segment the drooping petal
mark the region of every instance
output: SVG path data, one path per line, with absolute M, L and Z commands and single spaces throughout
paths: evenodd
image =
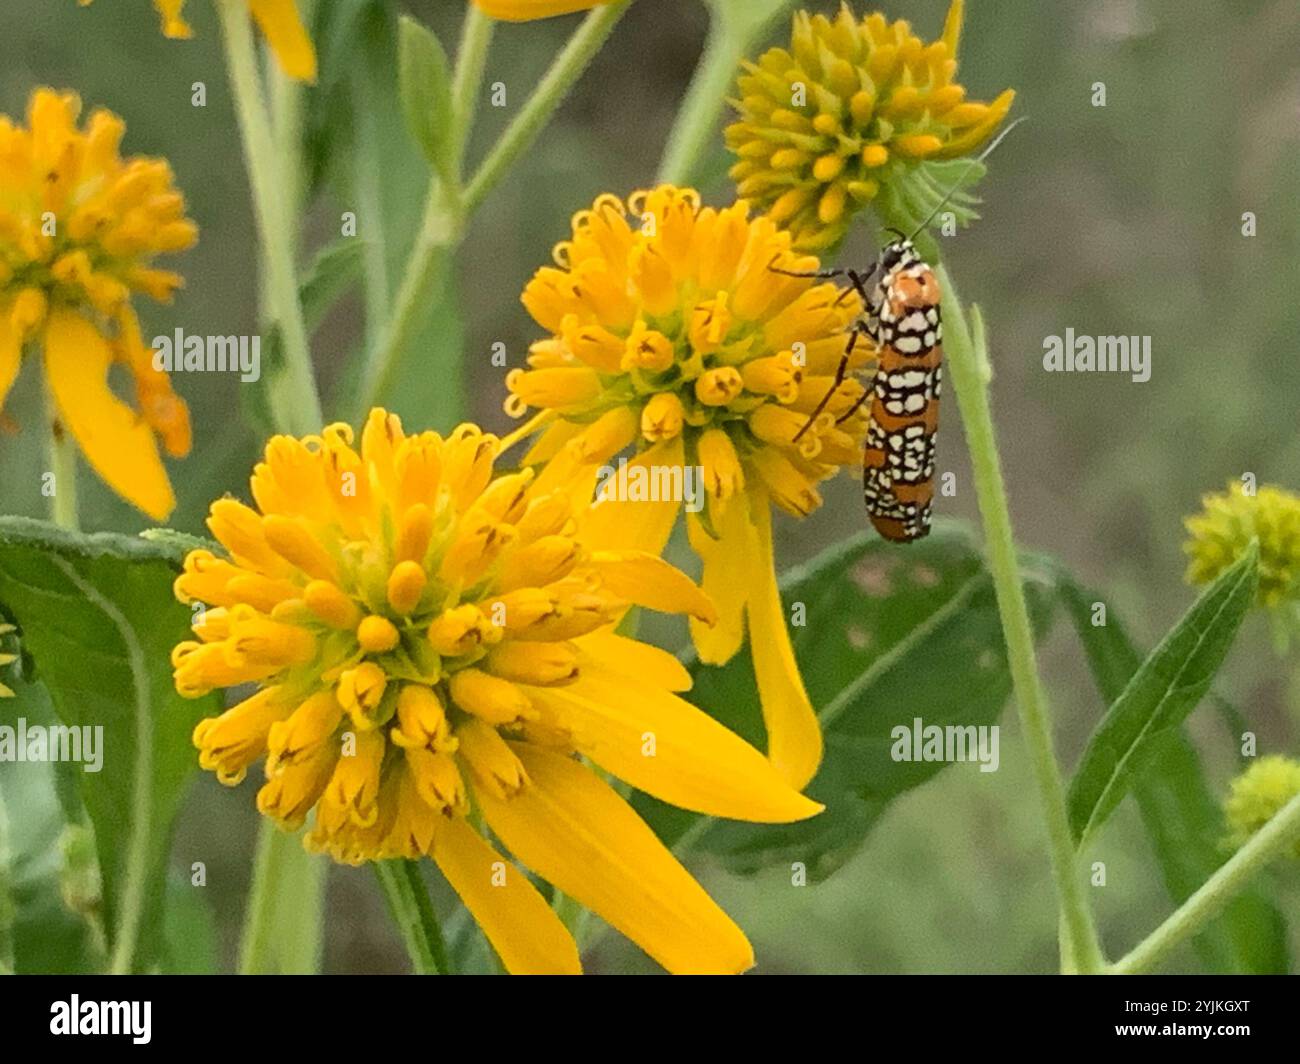
M 44 355 L 47 379 L 64 425 L 76 440 L 88 462 L 112 489 L 157 521 L 165 520 L 175 506 L 175 498 L 151 430 L 138 414 L 114 395 L 107 380 L 112 353 L 109 343 L 90 322 L 75 312 L 60 310 L 51 314 L 44 333 Z
M 281 67 L 287 75 L 301 81 L 314 82 L 317 74 L 317 61 L 314 47 L 298 13 L 295 0 L 249 0 L 251 13 L 265 36 Z
M 581 974 L 581 964 L 574 939 L 549 905 L 521 870 L 505 859 L 461 816 L 442 820 L 436 831 L 433 856 L 441 871 L 479 924 L 509 972 L 516 974 Z
M 774 568 L 770 510 L 764 498 L 751 499 L 757 545 L 756 570 L 750 575 L 755 587 L 747 608 L 755 672 L 768 739 L 768 754 L 776 769 L 795 787 L 801 789 L 814 777 L 821 762 L 823 747 L 820 725 L 804 687 L 790 641 Z
M 529 688 L 530 697 L 544 724 L 551 724 L 569 733 L 576 748 L 615 776 L 673 805 L 714 816 L 758 822 L 785 823 L 815 815 L 822 807 L 796 792 L 763 755 L 712 717 L 671 693 L 643 684 L 621 673 L 588 666 L 579 680 L 563 688 Z
M 477 795 L 487 824 L 522 863 L 605 919 L 672 973 L 741 973 L 753 965 L 753 950 L 743 933 L 681 865 L 623 799 L 589 769 L 568 758 L 525 744 L 512 744 L 531 780 L 531 786 L 509 801 Z
M 743 494 L 730 502 L 720 513 L 713 511 L 719 526 L 717 539 L 712 538 L 694 517 L 688 517 L 687 527 L 690 543 L 703 562 L 702 589 L 718 610 L 718 622 L 712 626 L 691 620 L 691 634 L 701 661 L 707 664 L 726 664 L 740 648 L 744 635 L 744 611 L 754 586 L 757 550 L 754 528 L 749 513 L 748 496 Z

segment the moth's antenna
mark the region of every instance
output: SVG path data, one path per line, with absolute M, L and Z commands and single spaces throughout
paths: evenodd
M 949 201 L 962 185 L 972 169 L 983 162 L 999 145 L 1013 129 L 1027 119 L 1020 117 L 1005 127 L 980 155 L 970 161 L 959 177 L 928 216 L 921 222 L 907 239 L 911 240 L 927 227 L 930 222 Z

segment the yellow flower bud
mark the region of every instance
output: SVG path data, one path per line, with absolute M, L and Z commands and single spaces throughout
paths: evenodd
M 361 621 L 356 631 L 357 640 L 363 650 L 370 653 L 385 653 L 395 648 L 400 641 L 400 634 L 392 622 L 383 616 L 369 615 Z
M 451 697 L 460 708 L 490 724 L 500 725 L 535 717 L 529 698 L 516 686 L 510 682 L 474 668 L 469 668 L 453 673 L 449 682 Z
M 696 381 L 694 387 L 696 398 L 706 406 L 724 406 L 741 394 L 744 386 L 740 372 L 733 366 L 724 366 L 706 371 Z
M 681 432 L 684 420 L 684 410 L 681 401 L 675 393 L 663 392 L 652 396 L 643 409 L 640 420 L 641 435 L 648 441 L 655 442 L 676 438 Z
M 412 560 L 398 562 L 387 580 L 386 595 L 389 605 L 399 614 L 408 615 L 416 608 L 427 584 L 427 575 L 422 566 Z

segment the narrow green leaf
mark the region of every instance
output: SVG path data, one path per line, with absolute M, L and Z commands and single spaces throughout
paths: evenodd
M 438 38 L 428 29 L 413 18 L 403 15 L 399 22 L 398 69 L 399 94 L 408 130 L 427 158 L 446 180 L 453 180 L 455 168 L 451 136 L 454 122 L 451 86 L 451 67 Z
M 1227 654 L 1238 629 L 1252 603 L 1258 581 L 1257 550 L 1253 547 L 1224 573 L 1200 597 L 1137 670 L 1089 740 L 1070 787 L 1068 801 L 1072 831 L 1080 845 L 1107 818 L 1160 749 L 1162 740 L 1178 727 L 1203 696 Z
M 318 251 L 300 280 L 300 295 L 306 327 L 311 330 L 318 328 L 341 297 L 360 279 L 364 258 L 364 241 L 359 237 L 341 237 Z
M 753 825 L 702 819 L 639 794 L 634 802 L 667 842 L 720 855 L 732 869 L 746 873 L 784 861 L 800 861 L 813 879 L 826 876 L 853 854 L 888 803 L 946 768 L 943 761 L 893 759 L 897 727 L 911 731 L 916 717 L 926 726 L 986 726 L 996 723 L 1012 689 L 992 583 L 971 535 L 961 526 L 943 524 L 927 539 L 903 549 L 867 534 L 828 551 L 782 580 L 785 607 L 804 604 L 806 624 L 790 628 L 796 652 L 811 699 L 821 715 L 826 747 L 823 766 L 807 792 L 827 807 L 820 815 L 794 825 Z M 721 668 L 697 666 L 691 700 L 762 749 L 764 741 L 748 651 Z M 1050 618 L 1052 600 L 1035 581 L 1026 584 L 1037 625 L 1044 630 Z M 979 765 L 965 764 L 957 770 L 979 773 Z
M 0 517 L 0 604 L 19 626 L 21 641 L 62 722 L 102 736 L 100 770 L 79 772 L 80 791 L 94 830 L 103 881 L 105 924 L 113 970 L 143 970 L 155 963 L 161 950 L 163 888 L 172 819 L 197 764 L 189 737 L 197 720 L 221 709 L 215 696 L 188 702 L 174 693 L 169 652 L 189 634 L 189 611 L 174 599 L 171 588 L 180 565 L 173 547 L 116 534 L 80 535 L 38 521 Z
M 1205 778 L 1197 752 L 1180 729 L 1168 737 L 1154 761 L 1134 787 L 1134 794 L 1171 900 L 1180 905 L 1213 874 L 1229 855 L 1218 845 L 1225 831 L 1219 806 Z M 1289 968 L 1285 918 L 1262 894 L 1252 890 L 1237 896 L 1192 943 L 1210 971 L 1250 974 L 1285 973 Z M 1117 699 L 1140 666 L 1141 656 L 1112 608 L 1100 596 L 1064 577 L 1060 584 L 1062 599 L 1079 635 L 1099 692 L 1109 703 Z M 1094 605 L 1106 605 L 1105 624 L 1094 624 Z

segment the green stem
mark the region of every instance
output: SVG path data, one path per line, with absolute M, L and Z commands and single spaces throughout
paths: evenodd
M 293 219 L 299 217 L 306 197 L 306 180 L 301 149 L 306 95 L 303 83 L 286 75 L 273 57 L 266 67 L 269 86 L 271 122 L 274 141 L 280 148 L 276 155 L 280 170 L 280 183 L 284 191 L 283 202 L 287 217 Z M 310 20 L 312 0 L 298 0 L 299 13 L 305 22 Z M 291 225 L 290 244 L 293 254 L 297 253 L 298 227 Z
M 452 84 L 453 115 L 454 120 L 453 141 L 457 173 L 463 173 L 463 161 L 480 92 L 487 57 L 492 39 L 495 21 L 471 4 L 466 14 L 458 47 L 456 63 Z
M 463 209 L 466 215 L 472 214 L 520 155 L 531 147 L 539 133 L 562 103 L 578 79 L 599 50 L 627 9 L 631 0 L 618 0 L 592 10 L 558 55 L 531 95 L 482 164 L 466 188 Z
M 1087 973 L 1099 971 L 1104 962 L 1077 861 L 1068 819 L 1064 785 L 1056 756 L 1046 701 L 1037 669 L 1033 632 L 1023 590 L 989 402 L 988 386 L 989 372 L 981 318 L 973 309 L 976 337 L 974 343 L 954 283 L 942 264 L 935 269 L 942 291 L 946 353 L 970 453 L 975 489 L 984 526 L 989 567 L 993 579 L 1023 735 L 1044 816 L 1062 926 L 1066 933 L 1062 946 L 1063 969 Z
M 282 831 L 269 819 L 262 820 L 241 943 L 238 970 L 240 974 L 311 974 L 320 970 L 322 940 L 325 863 L 304 850 L 300 836 Z
M 229 76 L 235 101 L 267 277 L 266 282 L 273 318 L 280 331 L 287 372 L 270 377 L 271 403 L 280 428 L 302 435 L 319 431 L 324 420 L 313 374 L 308 336 L 299 297 L 293 249 L 295 231 L 287 205 L 290 191 L 282 187 L 275 140 L 265 105 L 246 0 L 214 0 L 222 25 Z
M 1116 974 L 1138 974 L 1154 968 L 1172 948 L 1198 932 L 1269 863 L 1280 856 L 1300 838 L 1300 795 L 1289 802 L 1153 932 L 1129 953 L 1109 969 Z
M 795 0 L 779 0 L 766 11 L 761 2 L 751 9 L 710 5 L 712 13 L 707 41 L 669 135 L 659 170 L 659 182 L 680 185 L 697 180 L 700 164 L 716 134 L 720 116 L 727 104 L 727 97 L 741 61 L 767 26 L 793 4 Z
M 393 385 L 403 357 L 417 331 L 427 308 L 435 302 L 435 293 L 463 231 L 466 216 L 459 187 L 449 187 L 435 175 L 431 178 L 420 228 L 407 260 L 399 292 L 388 321 L 375 329 L 376 341 L 369 344 L 359 403 L 353 415 L 363 418 L 369 409 L 382 403 Z M 495 21 L 472 6 L 465 16 L 452 85 L 455 128 L 453 149 L 459 174 L 473 118 Z
M 409 860 L 382 860 L 374 863 L 375 872 L 382 888 L 392 917 L 401 934 L 415 974 L 432 975 L 450 973 L 451 969 L 445 943 L 417 863 Z
M 437 285 L 443 276 L 462 231 L 462 218 L 444 185 L 440 183 L 430 193 L 417 237 L 407 264 L 392 316 L 382 332 L 382 339 L 367 362 L 365 378 L 359 393 L 362 401 L 355 414 L 359 420 L 369 409 L 382 403 L 396 380 L 403 356 L 416 334 L 427 310 L 433 301 Z
M 63 425 L 53 398 L 47 393 L 46 401 L 48 434 L 47 441 L 47 455 L 50 471 L 53 475 L 53 493 L 49 498 L 49 511 L 52 522 L 63 528 L 76 531 L 79 525 L 77 486 L 77 460 L 75 443 Z
M 367 365 L 359 414 L 383 402 L 397 377 L 403 355 L 413 339 L 462 234 L 468 218 L 514 162 L 531 145 L 613 29 L 631 0 L 623 0 L 592 11 L 573 35 L 463 192 L 435 179 L 430 188 L 420 229 L 408 260 L 392 314 Z M 490 40 L 491 26 L 478 13 L 467 16 L 453 81 L 453 104 L 458 137 L 457 158 L 462 158 Z

